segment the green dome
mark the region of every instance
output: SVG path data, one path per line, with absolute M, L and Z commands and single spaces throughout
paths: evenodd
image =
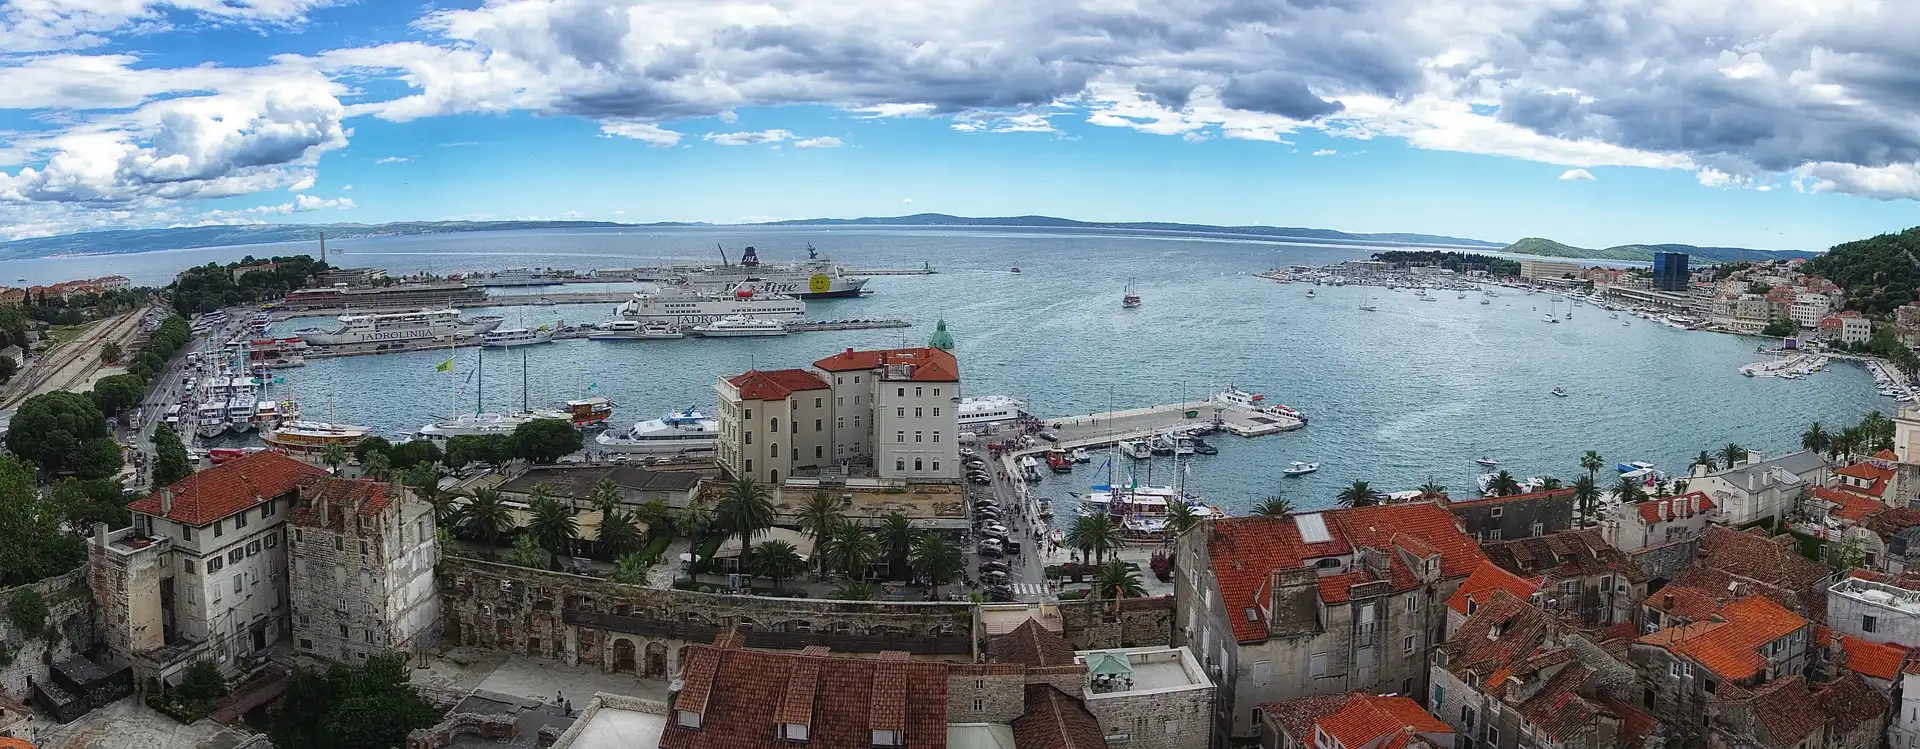
M 955 346 L 954 340 L 943 318 L 937 322 L 936 329 L 928 341 L 928 346 L 952 352 Z

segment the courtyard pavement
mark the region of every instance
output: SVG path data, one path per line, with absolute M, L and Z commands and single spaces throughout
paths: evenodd
M 413 671 L 414 684 L 442 694 L 463 696 L 477 689 L 552 703 L 556 695 L 572 701 L 576 710 L 582 709 L 595 693 L 604 692 L 664 701 L 668 691 L 668 682 L 663 679 L 640 678 L 630 674 L 604 674 L 597 665 L 583 664 L 577 666 L 533 657 L 462 647 L 432 658 L 428 668 Z
M 183 725 L 130 697 L 95 710 L 70 724 L 59 725 L 43 718 L 35 718 L 40 749 L 230 749 L 249 737 L 249 733 L 204 719 L 192 725 Z

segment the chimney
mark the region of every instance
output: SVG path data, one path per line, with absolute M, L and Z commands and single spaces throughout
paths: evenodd
M 170 516 L 173 503 L 173 493 L 170 487 L 163 487 L 160 493 L 160 516 L 165 517 Z
M 102 522 L 97 522 L 93 524 L 93 535 L 95 545 L 103 549 L 107 546 L 108 528 L 107 524 Z
M 1700 478 L 1706 476 L 1708 472 L 1707 466 L 1697 463 L 1692 466 L 1691 476 L 1695 478 Z
M 1672 499 L 1661 499 L 1657 507 L 1657 513 L 1660 518 L 1664 520 L 1669 520 L 1673 518 L 1672 509 Z
M 1748 451 L 1746 458 L 1746 465 L 1755 465 L 1764 461 L 1763 455 L 1756 451 Z
M 1673 607 L 1674 601 L 1674 594 L 1669 593 L 1664 595 L 1664 604 L 1669 610 Z
M 1690 494 L 1688 499 L 1689 501 L 1689 516 L 1696 515 L 1700 512 L 1700 495 L 1696 494 Z

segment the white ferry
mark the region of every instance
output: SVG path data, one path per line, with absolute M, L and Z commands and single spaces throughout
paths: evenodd
M 599 450 L 630 455 L 711 457 L 715 452 L 719 427 L 717 419 L 708 418 L 690 406 L 682 411 L 669 413 L 659 419 L 640 422 L 624 432 L 604 432 L 595 438 Z
M 804 318 L 807 303 L 789 296 L 763 296 L 746 289 L 738 289 L 728 294 L 706 294 L 687 287 L 671 287 L 652 292 L 639 292 L 615 310 L 619 319 L 643 322 L 661 322 L 684 327 L 704 324 L 731 316 L 772 319 L 777 322 L 797 322 Z
M 1261 414 L 1294 418 L 1304 423 L 1309 420 L 1303 413 L 1286 405 L 1266 402 L 1264 395 L 1251 393 L 1230 385 L 1210 398 L 1215 402 L 1241 407 Z
M 337 345 L 361 343 L 390 342 L 481 335 L 496 329 L 504 320 L 497 317 L 479 317 L 472 320 L 463 320 L 456 309 L 445 309 L 382 314 L 352 314 L 339 316 L 340 328 L 330 331 L 313 328 L 297 331 L 298 337 L 312 345 Z
M 227 403 L 225 399 L 215 399 L 200 403 L 196 408 L 195 415 L 195 433 L 202 438 L 211 438 L 219 436 L 227 431 L 228 427 L 226 420 Z
M 695 326 L 692 331 L 704 337 L 754 337 L 787 335 L 788 331 L 785 325 L 778 321 L 733 315 L 706 324 Z
M 1018 420 L 1029 415 L 1024 409 L 1024 402 L 1006 395 L 963 396 L 956 410 L 959 428 L 965 429 L 973 426 Z
M 555 410 L 539 409 L 527 412 L 491 413 L 468 414 L 427 424 L 418 430 L 417 436 L 432 441 L 441 442 L 457 436 L 509 435 L 519 426 L 536 420 L 549 419 L 573 422 L 572 414 Z
M 261 432 L 261 440 L 268 446 L 292 453 L 317 454 L 329 445 L 337 444 L 349 450 L 359 445 L 372 431 L 371 427 L 308 421 L 290 421 Z
M 544 327 L 531 330 L 524 328 L 505 328 L 494 330 L 484 334 L 480 345 L 488 347 L 511 347 L 547 343 L 552 341 L 553 333 L 550 329 Z
M 660 321 L 614 320 L 596 324 L 586 337 L 590 340 L 671 340 L 685 338 L 685 334 L 677 327 L 670 323 Z
M 739 263 L 685 270 L 681 277 L 687 286 L 706 293 L 727 292 L 742 288 L 760 294 L 778 294 L 804 299 L 859 297 L 869 279 L 845 275 L 843 269 L 808 246 L 808 261 L 790 265 L 761 265 L 754 247 L 746 247 Z

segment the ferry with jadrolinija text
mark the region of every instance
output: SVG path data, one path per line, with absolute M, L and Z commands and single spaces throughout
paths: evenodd
M 476 317 L 470 320 L 462 318 L 456 309 L 447 309 L 378 314 L 349 314 L 338 317 L 339 327 L 333 330 L 311 328 L 297 331 L 297 335 L 310 345 L 337 345 L 367 343 L 382 343 L 483 335 L 500 326 L 504 318 L 489 316 Z
M 843 269 L 808 246 L 808 261 L 789 265 L 762 265 L 754 247 L 746 247 L 738 264 L 723 263 L 721 267 L 679 268 L 685 286 L 708 293 L 729 292 L 737 288 L 745 288 L 759 294 L 780 294 L 802 299 L 844 298 L 861 296 L 869 278 L 846 275 Z

